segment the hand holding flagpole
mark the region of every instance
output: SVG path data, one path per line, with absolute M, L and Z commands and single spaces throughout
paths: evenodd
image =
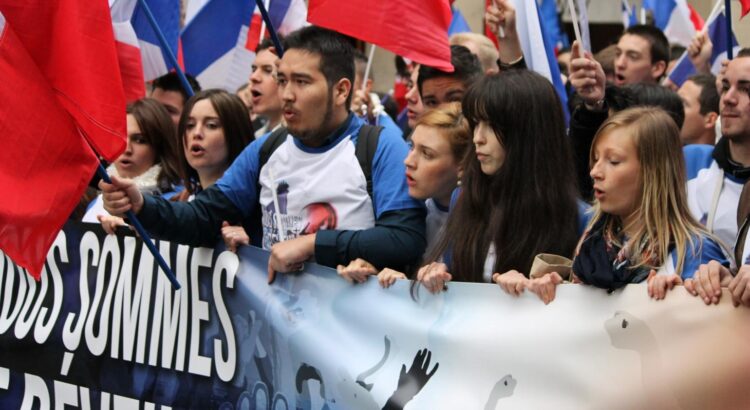
M 145 229 L 137 218 L 133 210 L 129 209 L 124 213 L 128 220 L 134 227 L 149 250 L 173 286 L 176 290 L 182 288 L 176 277 L 153 243 L 153 242 Z M 105 183 L 112 185 L 113 183 L 103 166 L 99 163 L 97 172 Z

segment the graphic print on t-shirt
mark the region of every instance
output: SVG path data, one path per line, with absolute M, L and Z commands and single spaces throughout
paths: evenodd
M 322 152 L 308 152 L 299 148 L 290 137 L 274 151 L 260 171 L 259 180 L 261 186 L 260 199 L 263 229 L 263 247 L 268 250 L 275 243 L 324 230 L 353 230 L 366 229 L 374 226 L 374 215 L 371 197 L 367 191 L 366 180 L 355 155 L 355 146 L 348 136 L 333 146 Z M 274 192 L 278 203 L 279 216 L 275 215 L 277 206 L 274 203 Z

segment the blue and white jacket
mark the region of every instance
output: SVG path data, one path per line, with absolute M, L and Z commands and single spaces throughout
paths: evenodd
M 742 169 L 731 161 L 728 154 L 728 140 L 723 139 L 714 147 L 707 145 L 688 145 L 683 148 L 686 162 L 688 183 L 687 188 L 688 206 L 693 217 L 701 223 L 725 245 L 731 247 L 735 242 L 738 230 L 736 217 L 739 200 L 742 189 L 747 177 L 740 172 Z

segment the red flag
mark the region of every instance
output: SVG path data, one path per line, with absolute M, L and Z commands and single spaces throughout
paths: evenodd
M 139 42 L 134 28 L 131 22 L 136 4 L 137 0 L 118 0 L 112 6 L 110 10 L 119 65 L 121 75 L 125 98 L 129 102 L 145 97 L 145 86 L 144 75 Z
M 0 10 L 37 66 L 54 90 L 57 101 L 73 118 L 83 134 L 100 155 L 113 162 L 125 148 L 125 122 L 124 118 L 125 100 L 121 81 L 109 7 L 106 1 L 74 0 L 0 0 Z
M 449 0 L 395 0 L 381 1 L 359 0 L 309 0 L 308 21 L 312 23 L 377 45 L 414 61 L 452 73 L 453 67 L 450 62 L 450 51 L 447 32 L 452 16 Z
M 688 3 L 688 7 L 690 12 L 690 19 L 696 31 L 697 32 L 703 29 L 705 22 L 698 12 L 689 4 Z
M 496 49 L 499 48 L 499 44 L 497 39 L 496 34 L 493 33 L 485 23 L 484 26 L 484 32 L 485 36 L 489 38 L 493 43 L 495 45 Z M 490 8 L 488 7 L 492 4 L 493 0 L 486 0 L 485 5 L 485 9 Z
M 145 97 L 145 85 L 141 59 L 140 48 L 121 41 L 115 41 L 118 57 L 120 72 L 122 76 L 122 81 L 125 99 L 129 102 Z
M 3 148 L 0 152 L 0 188 L 3 198 L 0 202 L 0 248 L 19 265 L 25 268 L 38 280 L 49 248 L 70 212 L 74 208 L 92 175 L 97 164 L 97 158 L 81 136 L 71 117 L 58 103 L 56 93 L 12 29 L 10 21 L 0 31 L 0 78 L 4 79 L 0 91 L 0 133 L 3 137 Z M 0 14 L 0 26 L 4 25 Z
M 750 0 L 740 0 L 741 6 L 741 14 L 740 19 L 749 13 L 750 13 Z

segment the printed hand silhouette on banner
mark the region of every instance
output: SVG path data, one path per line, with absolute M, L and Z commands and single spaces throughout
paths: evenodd
M 514 392 L 517 382 L 512 376 L 513 375 L 508 374 L 498 381 L 494 386 L 491 392 L 487 402 L 484 408 L 486 410 L 492 410 L 496 408 L 497 404 L 500 399 L 512 396 Z
M 401 410 L 413 398 L 417 395 L 435 373 L 439 367 L 439 363 L 435 363 L 434 368 L 428 372 L 431 358 L 431 352 L 426 348 L 421 350 L 417 353 L 411 366 L 407 373 L 405 364 L 402 366 L 398 382 L 398 386 L 383 408 L 383 410 Z

